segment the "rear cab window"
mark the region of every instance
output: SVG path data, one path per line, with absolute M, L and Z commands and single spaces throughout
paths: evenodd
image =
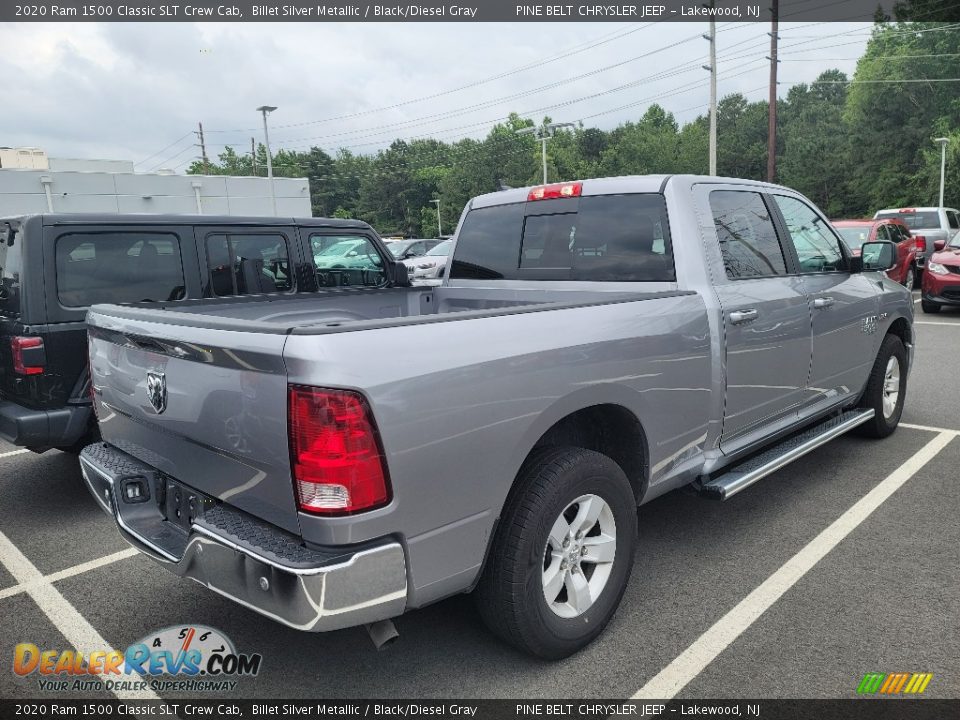
M 903 221 L 912 232 L 918 229 L 939 229 L 941 226 L 941 220 L 937 211 L 918 211 L 905 209 L 896 211 L 885 211 L 877 214 L 877 218 L 895 218 Z
M 665 203 L 662 195 L 650 193 L 603 195 L 525 202 L 474 209 L 468 213 L 459 232 L 450 274 L 451 279 L 573 280 L 615 282 L 670 282 L 676 280 Z
M 55 253 L 57 296 L 61 305 L 68 308 L 80 308 L 99 303 L 119 303 L 179 300 L 185 298 L 185 283 L 181 255 L 180 238 L 176 234 L 168 232 L 105 231 L 101 232 L 72 232 L 61 235 L 56 240 Z

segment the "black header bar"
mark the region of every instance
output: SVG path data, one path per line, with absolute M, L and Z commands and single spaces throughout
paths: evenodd
M 128 0 L 122 3 L 111 0 L 69 0 L 24 2 L 5 0 L 0 4 L 0 21 L 47 22 L 434 22 L 704 22 L 710 19 L 727 22 L 770 22 L 770 0 L 717 0 L 712 4 L 707 0 L 644 0 L 633 2 L 559 0 L 552 2 L 513 0 L 463 0 L 457 3 L 438 0 L 420 0 L 414 3 L 337 0 L 270 0 L 250 1 L 172 0 L 157 2 L 150 0 Z M 871 22 L 879 11 L 891 16 L 895 0 L 779 0 L 780 22 Z M 946 20 L 957 14 L 957 5 L 945 2 L 942 10 L 935 11 L 928 21 Z

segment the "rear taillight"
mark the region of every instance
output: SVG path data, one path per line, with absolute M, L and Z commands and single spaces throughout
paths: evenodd
M 10 341 L 15 373 L 22 375 L 35 375 L 44 373 L 45 361 L 45 356 L 43 339 L 38 337 L 19 337 L 12 337 Z
M 532 188 L 528 194 L 528 201 L 562 198 L 577 197 L 581 196 L 582 186 L 582 182 L 569 182 L 567 183 L 558 183 L 540 186 Z
M 925 252 L 926 248 L 926 240 L 924 236 L 914 236 L 915 243 L 915 247 L 916 251 L 921 252 Z
M 357 392 L 290 385 L 288 419 L 292 468 L 298 507 L 305 512 L 328 515 L 343 515 L 373 509 L 387 504 L 390 499 L 389 485 L 382 450 L 369 406 L 364 397 Z

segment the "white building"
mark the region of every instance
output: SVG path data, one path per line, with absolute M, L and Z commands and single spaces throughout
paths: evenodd
M 260 177 L 176 175 L 171 171 L 161 170 L 155 173 L 135 173 L 132 162 L 108 160 L 81 160 L 49 157 L 40 148 L 0 148 L 0 216 L 50 212 L 79 213 L 162 213 L 304 217 L 312 216 L 308 179 L 304 178 L 273 178 L 277 209 L 274 214 L 268 179 Z

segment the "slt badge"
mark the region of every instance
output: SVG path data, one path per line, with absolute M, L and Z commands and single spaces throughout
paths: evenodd
M 147 371 L 147 385 L 146 389 L 148 398 L 151 404 L 158 415 L 165 411 L 167 403 L 167 392 L 165 374 L 161 372 Z

